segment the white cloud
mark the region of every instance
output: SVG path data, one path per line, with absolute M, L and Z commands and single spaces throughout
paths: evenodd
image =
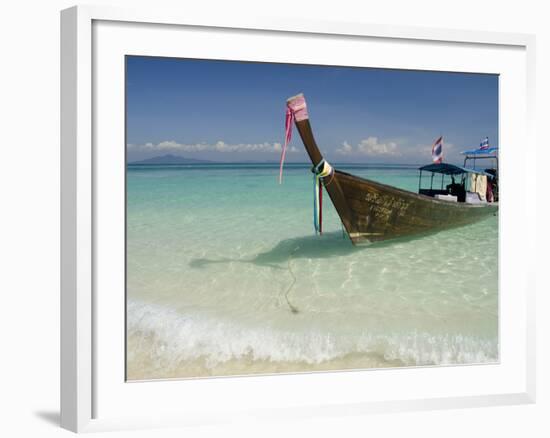
M 165 141 L 155 144 L 149 142 L 141 145 L 131 144 L 127 145 L 128 149 L 135 151 L 148 152 L 198 152 L 208 151 L 227 152 L 250 152 L 273 153 L 280 153 L 282 150 L 282 145 L 279 143 L 256 143 L 252 144 L 248 143 L 230 144 L 220 141 L 213 144 L 202 143 L 192 144 L 185 144 L 172 141 Z M 298 150 L 295 146 L 290 146 L 287 152 L 297 152 Z
M 379 156 L 383 155 L 398 156 L 402 155 L 398 148 L 397 143 L 393 142 L 380 143 L 377 137 L 371 136 L 360 141 L 355 148 L 346 141 L 345 140 L 340 148 L 336 149 L 336 152 L 343 155 L 357 154 L 365 154 L 371 156 Z
M 366 139 L 361 140 L 357 147 L 359 152 L 369 155 L 379 156 L 380 155 L 389 155 L 394 156 L 401 155 L 397 148 L 397 144 L 394 142 L 380 143 L 377 137 L 370 136 Z
M 343 155 L 347 155 L 353 153 L 354 150 L 352 146 L 346 141 L 345 140 L 341 147 L 336 149 L 336 152 Z

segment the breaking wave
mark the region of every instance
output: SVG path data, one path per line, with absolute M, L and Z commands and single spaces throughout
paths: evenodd
M 487 339 L 458 335 L 417 332 L 402 334 L 378 334 L 365 331 L 357 331 L 352 334 L 343 334 L 317 328 L 296 330 L 280 330 L 269 327 L 249 327 L 238 322 L 205 314 L 181 314 L 174 310 L 159 305 L 129 301 L 127 308 L 127 321 L 128 337 L 133 339 L 132 351 L 128 351 L 128 360 L 136 360 L 137 356 L 144 357 L 158 369 L 174 369 L 189 361 L 201 360 L 208 369 L 226 362 L 240 360 L 318 365 L 324 362 L 340 359 L 352 354 L 374 355 L 389 364 L 405 366 L 426 365 L 485 363 L 498 361 L 498 347 L 496 339 Z

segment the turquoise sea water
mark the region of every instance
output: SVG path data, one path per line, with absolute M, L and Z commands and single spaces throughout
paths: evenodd
M 423 365 L 481 363 L 498 361 L 498 217 L 491 217 L 479 223 L 413 239 L 391 241 L 357 248 L 343 234 L 341 225 L 327 195 L 324 199 L 324 236 L 315 236 L 312 223 L 312 177 L 307 165 L 287 165 L 283 184 L 279 186 L 277 165 L 235 165 L 149 166 L 129 165 L 127 172 L 127 378 L 137 379 Z M 416 192 L 419 173 L 414 169 L 339 165 L 339 169 Z

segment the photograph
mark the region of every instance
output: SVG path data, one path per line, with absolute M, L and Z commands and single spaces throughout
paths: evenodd
M 499 74 L 396 69 L 355 66 L 295 64 L 125 55 L 125 138 L 126 252 L 126 381 L 344 371 L 411 367 L 499 364 Z

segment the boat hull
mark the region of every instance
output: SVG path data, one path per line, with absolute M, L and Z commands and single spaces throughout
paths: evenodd
M 344 213 L 348 216 L 347 220 L 343 221 L 349 236 L 354 244 L 361 244 L 436 231 L 466 225 L 496 214 L 498 210 L 498 204 L 492 203 L 469 204 L 445 201 L 407 191 L 366 179 L 361 178 L 336 170 L 333 177 L 333 181 L 326 180 L 326 187 L 330 196 L 330 184 L 337 184 L 345 199 L 348 207 L 346 212 L 338 212 L 340 216 Z

